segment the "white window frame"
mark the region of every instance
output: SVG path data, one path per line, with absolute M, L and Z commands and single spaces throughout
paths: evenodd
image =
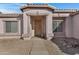
M 18 20 L 3 20 L 3 26 L 4 24 L 3 30 L 6 36 L 7 35 L 13 35 L 20 34 L 20 21 Z M 10 33 L 6 32 L 6 21 L 17 21 L 18 25 L 18 31 L 16 33 L 8 32 Z
M 57 20 L 58 19 L 55 20 L 54 18 L 53 22 L 56 21 L 64 21 L 63 19 L 59 20 L 61 19 Z M 63 33 L 63 30 L 62 31 Z

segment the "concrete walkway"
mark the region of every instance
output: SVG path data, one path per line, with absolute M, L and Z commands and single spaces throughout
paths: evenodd
M 13 39 L 15 40 L 11 39 L 5 40 L 0 40 L 0 54 L 3 55 L 1 54 L 6 55 L 65 55 L 65 53 L 61 52 L 62 51 L 58 48 L 59 47 L 50 41 L 46 40 L 45 40 L 41 38 L 33 37 L 35 38 L 33 38 L 30 40 L 17 40 Z

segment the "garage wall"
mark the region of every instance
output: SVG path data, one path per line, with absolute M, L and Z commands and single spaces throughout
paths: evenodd
M 72 25 L 73 21 L 72 23 L 72 17 L 70 16 L 66 18 L 65 21 L 65 36 L 69 38 L 73 37 L 73 23 Z
M 79 14 L 75 14 L 77 15 L 74 15 L 72 19 L 73 21 L 73 37 L 77 39 L 79 39 Z

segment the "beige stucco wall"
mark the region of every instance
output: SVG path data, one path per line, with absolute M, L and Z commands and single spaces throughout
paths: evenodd
M 66 37 L 68 37 L 72 38 L 70 37 L 74 38 L 79 39 L 79 14 L 76 15 L 67 17 L 65 20 L 65 25 L 66 29 L 65 27 L 65 33 Z
M 73 24 L 73 37 L 77 39 L 79 39 L 79 14 L 75 15 L 74 15 L 72 19 L 73 23 L 72 26 Z
M 65 21 L 65 36 L 69 38 L 73 37 L 73 28 L 72 17 L 70 16 L 66 18 Z
M 19 18 L 0 18 L 0 39 L 9 38 L 19 38 L 20 36 L 20 31 L 21 33 L 20 26 L 21 28 L 20 23 L 20 22 Z M 18 32 L 16 33 L 5 33 L 5 21 L 18 21 Z

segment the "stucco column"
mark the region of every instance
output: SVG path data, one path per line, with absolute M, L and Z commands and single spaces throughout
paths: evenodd
M 30 16 L 28 16 L 28 31 L 27 29 L 28 33 L 30 39 L 32 36 L 32 31 L 31 20 Z
M 28 37 L 28 15 L 25 13 L 23 13 L 23 37 L 26 38 Z
M 52 19 L 53 21 L 52 16 L 51 14 L 50 14 L 46 16 L 46 36 L 47 40 L 51 40 L 52 39 L 54 35 L 53 34 L 53 24 Z
M 32 37 L 31 33 L 32 35 L 32 30 L 30 20 L 31 20 L 29 15 L 26 14 L 28 13 L 23 13 L 23 35 L 24 39 L 29 39 Z

